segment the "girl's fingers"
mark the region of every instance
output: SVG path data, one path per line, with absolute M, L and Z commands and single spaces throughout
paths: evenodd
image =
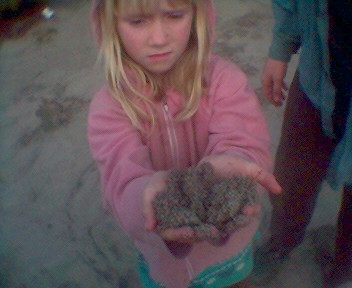
M 160 232 L 160 236 L 166 241 L 173 242 L 186 243 L 190 244 L 202 241 L 207 241 L 217 243 L 223 242 L 222 239 L 226 238 L 227 235 L 223 235 L 215 226 L 210 226 L 205 234 L 204 231 L 200 232 L 200 233 L 190 227 L 182 227 L 175 229 L 168 229 L 162 232 Z M 213 240 L 218 239 L 220 240 Z
M 143 193 L 143 214 L 145 221 L 145 227 L 147 231 L 153 231 L 155 228 L 157 223 L 155 217 L 154 209 L 153 205 L 153 201 L 157 194 L 165 190 L 166 184 L 167 175 L 167 171 L 161 171 L 157 172 L 152 176 Z
M 244 215 L 251 216 L 255 217 L 260 214 L 261 210 L 261 205 L 259 204 L 254 204 L 252 205 L 248 205 L 244 207 L 242 211 Z
M 240 175 L 246 176 L 252 179 L 258 183 L 266 189 L 272 193 L 276 194 L 280 194 L 282 189 L 273 174 L 262 168 L 257 164 L 253 162 L 249 162 L 244 160 L 236 164 L 241 166 L 242 171 L 240 171 Z M 234 159 L 235 163 L 239 160 Z
M 193 229 L 189 227 L 180 227 L 182 228 L 172 229 L 168 229 L 164 231 L 160 232 L 160 236 L 166 241 L 173 241 L 183 243 L 189 243 L 190 241 L 191 238 L 192 240 L 195 236 L 195 233 Z
M 254 180 L 264 187 L 264 188 L 272 193 L 277 194 L 281 194 L 281 187 L 274 176 L 270 173 L 264 169 L 259 166 L 255 163 L 241 158 L 223 154 L 224 155 L 211 155 L 204 158 L 200 163 L 208 162 L 214 167 L 214 171 L 217 176 L 223 178 L 230 177 L 233 175 L 239 174 L 250 178 Z
M 267 190 L 274 194 L 279 194 L 283 191 L 280 185 L 277 181 L 273 174 L 261 168 L 255 164 L 253 165 L 257 166 L 252 174 L 252 178 Z
M 160 232 L 160 236 L 165 240 L 167 241 L 171 241 L 183 243 L 193 243 L 201 241 L 203 241 L 211 239 L 220 239 L 222 235 L 221 234 L 219 230 L 214 226 L 208 227 L 206 233 L 203 231 L 199 233 L 199 231 L 193 229 L 193 228 L 184 226 L 186 227 L 182 227 L 174 229 L 168 229 L 162 232 Z
M 144 198 L 144 205 L 143 214 L 145 221 L 145 227 L 147 231 L 152 231 L 154 230 L 156 226 L 156 222 L 155 218 L 154 209 L 152 203 L 152 199 L 148 199 L 150 195 L 148 193 Z

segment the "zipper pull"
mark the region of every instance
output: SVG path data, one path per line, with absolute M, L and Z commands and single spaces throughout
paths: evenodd
M 166 112 L 170 111 L 169 110 L 169 108 L 166 102 L 164 105 L 163 103 L 163 107 Z

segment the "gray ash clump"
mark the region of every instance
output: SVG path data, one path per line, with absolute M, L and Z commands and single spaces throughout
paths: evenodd
M 196 237 L 213 239 L 221 236 L 213 233 L 212 224 L 222 233 L 228 234 L 245 225 L 249 222 L 249 216 L 242 214 L 243 207 L 249 204 L 253 204 L 257 202 L 257 197 L 256 186 L 253 180 L 242 176 L 234 176 L 228 179 L 219 179 L 215 177 L 212 166 L 208 162 L 199 166 L 186 169 L 174 169 L 170 171 L 166 190 L 158 194 L 153 203 L 158 224 L 157 231 L 163 231 L 170 228 L 176 228 L 186 226 L 191 227 L 196 233 Z

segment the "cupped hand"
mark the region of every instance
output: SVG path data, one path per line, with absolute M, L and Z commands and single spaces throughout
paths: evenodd
M 160 236 L 165 240 L 168 241 L 172 241 L 180 243 L 194 243 L 202 241 L 208 241 L 211 239 L 221 239 L 227 236 L 221 232 L 214 226 L 212 224 L 206 234 L 200 233 L 190 227 L 183 227 L 172 229 L 168 229 L 164 231 L 160 232 Z
M 147 231 L 154 231 L 157 224 L 153 205 L 153 201 L 157 194 L 161 193 L 166 190 L 167 183 L 167 179 L 168 171 L 160 171 L 153 174 L 153 175 L 147 184 L 143 192 L 143 214 L 145 221 L 145 227 Z
M 269 58 L 266 63 L 264 67 L 261 79 L 262 84 L 262 88 L 264 95 L 273 105 L 277 106 L 281 106 L 286 98 L 285 93 L 288 89 L 287 84 L 283 81 L 286 75 L 288 64 L 285 62 Z
M 195 230 L 189 227 L 181 227 L 173 229 L 168 229 L 160 232 L 156 230 L 157 222 L 153 205 L 153 201 L 158 194 L 166 191 L 168 171 L 159 171 L 152 176 L 143 192 L 143 214 L 145 221 L 145 227 L 147 231 L 154 232 L 158 233 L 165 241 L 168 241 L 182 243 L 192 243 L 202 241 L 207 239 L 198 235 Z M 209 233 L 215 238 L 219 237 L 220 232 L 214 225 Z
M 234 175 L 240 175 L 248 177 L 252 179 L 258 183 L 271 193 L 275 194 L 279 194 L 283 191 L 273 174 L 260 167 L 258 164 L 254 163 L 242 158 L 226 154 L 221 154 L 219 155 L 211 155 L 204 158 L 201 162 L 208 162 L 214 167 L 214 171 L 217 176 L 222 178 L 226 178 L 230 177 Z M 242 210 L 243 214 L 254 217 L 256 217 L 260 214 L 261 210 L 261 206 L 258 202 L 257 204 L 246 205 Z
M 271 193 L 276 194 L 280 194 L 282 189 L 273 174 L 259 166 L 259 165 L 255 163 L 240 157 L 227 154 L 220 154 L 218 155 L 210 155 L 202 159 L 201 163 L 205 162 L 209 162 L 213 167 L 215 175 L 221 178 L 228 178 L 234 175 L 240 175 L 248 177 L 252 179 L 258 183 Z

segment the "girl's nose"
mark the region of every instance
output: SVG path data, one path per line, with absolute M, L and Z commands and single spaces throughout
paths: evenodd
M 157 20 L 156 20 L 151 27 L 150 36 L 149 41 L 150 39 L 150 44 L 154 46 L 162 46 L 166 44 L 167 44 L 168 38 L 169 35 L 167 26 L 163 21 Z

